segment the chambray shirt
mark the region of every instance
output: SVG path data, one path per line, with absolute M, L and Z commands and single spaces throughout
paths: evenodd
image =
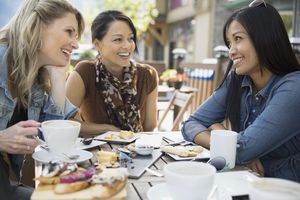
M 28 109 L 28 119 L 35 120 L 41 122 L 46 120 L 57 119 L 67 119 L 74 115 L 78 110 L 74 105 L 69 102 L 67 98 L 66 98 L 64 110 L 63 112 L 54 102 L 52 98 L 42 90 L 42 89 L 38 84 L 34 84 L 31 91 L 32 95 L 30 106 L 26 109 Z M 8 88 L 7 79 L 7 67 L 5 55 L 6 49 L 6 45 L 0 45 L 0 130 L 6 129 L 8 123 L 13 115 L 14 109 L 17 103 L 17 98 L 13 99 L 10 92 Z M 11 164 L 14 172 L 19 180 L 20 178 L 20 172 L 22 168 L 24 157 L 24 155 L 11 155 Z
M 251 79 L 247 76 L 244 76 L 241 87 L 242 87 L 240 120 L 241 130 L 238 134 L 237 145 L 237 155 L 236 160 L 237 164 L 244 164 L 254 159 L 259 158 L 263 165 L 265 172 L 265 176 L 284 178 L 300 182 L 300 71 L 287 74 L 283 76 L 273 75 L 265 87 L 255 95 L 252 95 Z M 189 141 L 193 141 L 197 134 L 207 130 L 208 127 L 215 123 L 221 123 L 224 119 L 225 114 L 226 96 L 228 89 L 229 81 L 232 76 L 230 75 L 221 87 L 218 89 L 184 122 L 181 130 L 184 138 Z

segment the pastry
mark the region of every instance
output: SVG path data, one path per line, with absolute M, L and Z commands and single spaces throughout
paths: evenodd
M 64 194 L 71 193 L 77 191 L 79 191 L 88 187 L 91 184 L 87 181 L 76 181 L 78 182 L 68 183 L 61 183 L 56 185 L 54 189 L 54 192 L 57 194 Z
M 184 148 L 175 147 L 171 146 L 162 146 L 161 149 L 163 152 L 168 153 L 174 154 L 182 157 L 188 157 L 189 155 L 189 151 Z
M 203 147 L 199 146 L 172 146 L 166 145 L 161 147 L 161 151 L 172 154 L 177 155 L 183 157 L 196 157 L 199 152 L 200 154 L 203 150 Z
M 97 156 L 99 164 L 100 163 L 113 163 L 117 161 L 118 157 L 117 153 L 113 152 L 105 151 L 99 151 L 98 153 L 97 151 Z

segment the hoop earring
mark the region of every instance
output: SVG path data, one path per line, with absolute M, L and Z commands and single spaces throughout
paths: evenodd
M 38 50 L 42 49 L 43 45 L 43 43 L 41 39 L 40 41 L 37 48 Z

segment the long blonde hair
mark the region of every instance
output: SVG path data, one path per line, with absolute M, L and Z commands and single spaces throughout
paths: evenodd
M 84 29 L 84 22 L 81 13 L 66 0 L 25 0 L 24 2 L 17 12 L 7 25 L 0 31 L 0 43 L 7 45 L 6 59 L 8 68 L 8 82 L 14 83 L 15 91 L 19 102 L 25 109 L 29 106 L 31 99 L 31 88 L 36 81 L 45 91 L 48 91 L 50 86 L 49 79 L 44 68 L 39 69 L 37 65 L 38 57 L 38 52 L 42 45 L 41 34 L 42 24 L 50 24 L 55 20 L 63 17 L 68 13 L 73 13 L 76 17 L 78 24 L 78 35 L 80 37 Z

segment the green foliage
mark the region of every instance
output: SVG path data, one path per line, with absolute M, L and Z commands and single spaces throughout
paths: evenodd
M 93 54 L 92 50 L 86 50 L 80 54 L 80 56 L 79 60 L 87 59 L 91 59 L 95 58 L 94 54 Z
M 286 29 L 290 37 L 292 34 L 292 15 L 290 14 L 282 14 L 281 12 L 281 17 L 284 23 Z
M 154 0 L 121 0 L 123 1 L 117 0 L 104 0 L 102 5 L 105 9 L 106 10 L 112 10 L 110 9 L 118 10 L 122 11 L 125 14 L 130 17 L 134 24 L 137 30 L 137 35 L 140 36 L 142 32 L 146 31 L 150 23 L 154 23 L 155 16 L 156 18 L 158 14 L 158 12 L 156 8 L 156 1 Z

